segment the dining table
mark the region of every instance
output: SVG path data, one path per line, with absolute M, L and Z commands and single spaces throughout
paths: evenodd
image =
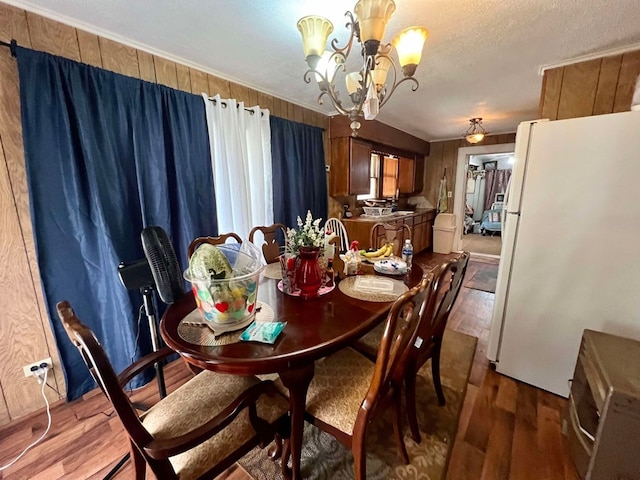
M 200 368 L 228 374 L 245 375 L 277 374 L 288 391 L 289 397 L 291 470 L 286 475 L 296 480 L 302 478 L 300 468 L 306 396 L 309 385 L 313 378 L 315 362 L 350 345 L 384 320 L 393 302 L 389 301 L 368 301 L 347 295 L 339 288 L 340 275 L 336 277 L 336 286 L 330 292 L 311 299 L 307 299 L 283 293 L 278 287 L 279 280 L 262 276 L 259 283 L 257 299 L 273 309 L 273 320 L 287 323 L 274 344 L 242 341 L 216 346 L 195 344 L 185 340 L 178 332 L 181 321 L 197 308 L 193 292 L 186 293 L 166 310 L 160 322 L 161 335 L 165 343 L 189 363 Z M 422 269 L 415 263 L 409 272 L 395 281 L 401 281 L 410 288 L 418 284 L 422 276 Z

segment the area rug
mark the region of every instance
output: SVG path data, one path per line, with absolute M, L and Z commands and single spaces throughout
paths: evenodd
M 447 405 L 439 407 L 432 382 L 430 361 L 420 370 L 417 382 L 418 421 L 423 441 L 419 445 L 413 441 L 405 424 L 405 441 L 411 462 L 408 466 L 403 464 L 394 441 L 390 411 L 371 425 L 367 435 L 367 479 L 374 480 L 396 479 L 401 480 L 441 480 L 445 478 L 447 465 L 457 430 L 459 417 L 466 391 L 467 383 L 476 347 L 477 338 L 447 329 L 443 341 L 441 363 L 441 377 Z M 354 478 L 352 453 L 330 435 L 322 432 L 312 425 L 306 424 L 304 433 L 301 472 L 304 479 L 321 480 L 338 480 Z M 269 460 L 264 450 L 256 448 L 237 463 L 255 480 L 283 479 L 279 464 Z
M 470 278 L 464 283 L 464 287 L 483 291 L 493 293 L 496 291 L 496 286 L 498 270 L 498 265 L 494 264 L 482 264 L 482 267 Z

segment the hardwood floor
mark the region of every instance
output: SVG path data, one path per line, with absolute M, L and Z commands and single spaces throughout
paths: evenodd
M 561 432 L 561 420 L 566 403 L 565 399 L 496 373 L 489 365 L 486 353 L 494 294 L 463 287 L 449 319 L 448 328 L 478 337 L 478 344 L 446 480 L 534 480 L 579 480 L 578 475 L 569 456 L 565 438 Z M 486 263 L 493 260 L 472 257 L 466 274 L 468 279 Z
M 561 480 L 579 480 L 578 476 L 568 455 L 565 438 L 561 435 L 561 416 L 567 400 L 498 374 L 491 368 L 485 356 L 494 294 L 463 287 L 450 317 L 448 328 L 478 337 L 478 344 L 446 480 Z M 101 479 L 128 450 L 127 441 L 117 418 L 104 396 L 96 389 L 73 403 L 57 402 L 52 409 L 52 427 L 46 438 L 12 466 L 0 472 L 0 479 L 7 480 Z M 0 466 L 8 463 L 30 443 L 39 437 L 46 427 L 47 417 L 43 410 L 0 428 Z M 164 370 L 169 391 L 173 390 L 191 377 L 181 361 L 175 361 Z M 135 402 L 152 402 L 157 395 L 153 382 L 131 395 Z M 234 466 L 216 480 L 250 480 L 248 476 L 239 466 Z M 467 273 L 467 279 L 493 259 L 471 258 Z M 446 255 L 422 254 L 416 259 L 425 265 L 437 266 Z M 132 478 L 133 472 L 128 463 L 115 478 L 120 479 Z

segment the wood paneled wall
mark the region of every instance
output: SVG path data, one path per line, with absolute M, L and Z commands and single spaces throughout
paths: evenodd
M 636 80 L 640 72 L 640 50 L 617 55 L 605 57 L 546 70 L 544 74 L 539 107 L 540 118 L 555 120 L 628 111 L 630 107 Z
M 472 146 L 464 140 L 464 139 L 436 142 L 430 142 L 430 154 L 426 157 L 425 170 L 425 181 L 422 195 L 426 197 L 434 206 L 437 206 L 437 199 L 440 181 L 446 169 L 447 190 L 454 191 L 456 176 L 458 152 L 459 148 Z M 510 143 L 515 142 L 515 133 L 510 134 L 492 135 L 487 137 L 480 143 L 476 146 L 481 146 Z M 448 212 L 453 214 L 453 197 L 448 203 Z
M 45 406 L 37 382 L 31 378 L 24 378 L 21 366 L 49 357 L 53 357 L 54 365 L 53 376 L 49 383 L 65 396 L 64 380 L 42 293 L 30 218 L 22 139 L 17 65 L 8 48 L 0 48 L 0 230 L 2 238 L 0 246 L 0 425 Z M 273 115 L 291 120 L 329 129 L 329 117 L 283 100 L 113 41 L 60 23 L 0 2 L 0 40 L 7 42 L 14 39 L 22 46 L 47 52 L 123 74 L 196 94 L 206 92 L 210 95 L 220 94 L 224 98 L 233 97 L 251 106 L 257 104 L 270 110 Z M 51 389 L 47 389 L 47 397 L 53 401 L 59 398 Z M 325 152 L 330 152 L 328 131 L 325 135 Z

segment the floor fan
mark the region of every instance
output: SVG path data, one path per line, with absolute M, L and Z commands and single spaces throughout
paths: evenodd
M 122 283 L 128 289 L 139 289 L 142 295 L 144 308 L 148 321 L 149 329 L 153 351 L 158 351 L 161 347 L 161 339 L 158 333 L 153 297 L 153 290 L 157 291 L 158 295 L 163 302 L 168 305 L 175 303 L 184 293 L 180 267 L 173 246 L 164 230 L 158 226 L 150 226 L 143 229 L 141 237 L 145 258 L 129 264 L 121 262 L 118 267 L 118 272 Z M 158 385 L 158 390 L 161 398 L 166 397 L 166 388 L 161 363 L 156 363 L 154 367 L 156 371 L 156 378 Z M 130 457 L 128 452 L 103 479 L 110 480 Z
M 172 304 L 184 294 L 183 285 L 180 269 L 173 247 L 166 233 L 160 226 L 149 226 L 142 230 L 141 237 L 143 248 L 153 279 L 153 284 L 141 290 L 145 310 L 148 320 L 153 350 L 158 351 L 161 347 L 161 340 L 158 334 L 152 295 L 154 286 L 161 300 L 168 305 Z M 165 397 L 166 393 L 161 364 L 156 362 L 155 367 L 161 397 Z

